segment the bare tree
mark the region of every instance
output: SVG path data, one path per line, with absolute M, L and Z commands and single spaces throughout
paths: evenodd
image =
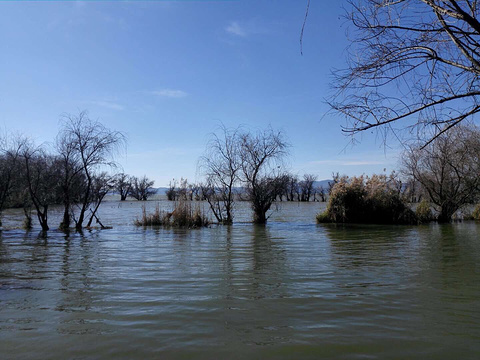
M 326 202 L 326 195 L 327 191 L 323 186 L 319 186 L 316 191 L 316 193 L 318 193 L 321 202 Z
M 288 173 L 287 173 L 280 175 L 278 178 L 279 187 L 278 200 L 282 202 L 283 200 L 284 195 L 286 199 L 288 202 L 289 200 L 289 185 L 290 179 L 292 175 Z
M 287 201 L 295 201 L 296 196 L 298 200 L 299 194 L 299 184 L 298 177 L 295 175 L 289 174 L 288 176 L 287 174 L 286 185 L 286 195 Z
M 57 148 L 63 160 L 63 167 L 65 172 L 64 181 L 64 196 L 65 212 L 62 227 L 68 227 L 70 223 L 70 216 L 69 209 L 71 205 L 70 193 L 73 180 L 81 173 L 85 178 L 85 186 L 79 202 L 79 210 L 78 218 L 74 218 L 76 229 L 81 230 L 89 204 L 95 171 L 100 167 L 115 166 L 114 156 L 125 142 L 125 138 L 123 134 L 117 131 L 110 130 L 100 123 L 89 118 L 86 111 L 82 111 L 77 115 L 64 115 L 61 129 L 57 139 Z
M 281 189 L 279 180 L 282 174 L 282 161 L 287 154 L 288 145 L 284 139 L 281 132 L 276 132 L 272 129 L 268 129 L 257 133 L 258 134 L 244 133 L 240 135 L 240 148 L 242 179 L 246 187 L 248 197 L 254 213 L 254 223 L 265 224 L 268 218 L 267 214 Z
M 175 201 L 177 197 L 177 192 L 176 188 L 177 182 L 174 178 L 173 180 L 169 182 L 169 187 L 167 191 L 166 190 L 167 199 L 170 201 Z
M 305 174 L 302 181 L 299 184 L 301 194 L 300 199 L 300 201 L 306 201 L 306 202 L 310 201 L 310 196 L 311 198 L 314 188 L 314 184 L 317 179 L 317 176 L 312 174 Z
M 345 116 L 348 122 L 342 131 L 352 134 L 374 128 L 381 130 L 384 134 L 401 129 L 415 130 L 423 140 L 423 145 L 480 111 L 480 90 L 479 86 L 480 64 L 480 23 L 478 19 L 480 4 L 475 0 L 395 0 L 350 0 L 351 10 L 347 16 L 353 26 L 352 43 L 349 53 L 347 69 L 334 72 L 334 85 L 339 92 L 329 101 L 332 108 Z
M 219 223 L 229 224 L 233 223 L 234 192 L 234 186 L 238 183 L 241 166 L 239 129 L 230 130 L 223 126 L 220 129 L 220 134 L 212 134 L 207 146 L 206 154 L 200 158 L 200 169 L 206 177 L 207 183 L 203 185 L 202 192 L 207 200 L 214 215 Z
M 408 150 L 403 157 L 403 164 L 404 172 L 409 175 L 421 185 L 438 212 L 438 222 L 449 222 L 453 214 L 464 205 L 473 201 L 478 197 L 480 186 L 480 130 L 472 125 L 456 127 L 448 136 L 444 134 L 440 136 L 433 142 L 423 147 L 419 145 Z
M 153 180 L 149 180 L 145 175 L 141 178 L 133 177 L 131 190 L 130 191 L 130 195 L 134 198 L 139 201 L 145 201 L 157 191 L 153 188 L 154 182 Z
M 124 173 L 120 173 L 115 176 L 114 181 L 114 188 L 120 195 L 120 199 L 121 201 L 125 201 L 131 190 L 133 184 L 132 183 L 132 178 L 131 176 Z
M 75 145 L 66 132 L 62 132 L 57 135 L 55 145 L 58 154 L 61 170 L 61 177 L 62 199 L 64 207 L 64 212 L 62 221 L 59 228 L 63 230 L 68 230 L 70 227 L 72 215 L 72 205 L 78 201 L 80 185 L 82 182 L 82 167 Z
M 19 136 L 4 135 L 0 140 L 0 227 L 1 225 L 1 214 L 12 194 L 12 190 L 19 181 L 18 177 L 21 167 L 21 154 L 26 144 L 26 140 Z
M 87 224 L 87 227 L 90 227 L 94 218 L 101 228 L 106 228 L 101 222 L 97 215 L 97 212 L 104 198 L 114 187 L 115 181 L 113 177 L 104 172 L 93 176 L 93 180 L 91 190 L 91 196 L 90 203 L 92 207 L 90 209 L 90 217 Z
M 62 180 L 60 163 L 58 159 L 53 156 L 46 153 L 44 149 L 40 148 L 36 148 L 33 144 L 23 146 L 22 155 L 24 162 L 24 177 L 30 198 L 31 202 L 36 210 L 37 217 L 43 231 L 49 230 L 48 219 L 48 210 L 50 205 L 61 203 L 61 180 Z

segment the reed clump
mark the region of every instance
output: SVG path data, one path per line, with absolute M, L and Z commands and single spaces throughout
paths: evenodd
M 186 200 L 179 200 L 176 204 L 174 209 L 172 212 L 160 211 L 158 203 L 153 213 L 147 214 L 145 206 L 142 206 L 142 215 L 140 219 L 136 219 L 134 223 L 137 226 L 161 226 L 168 227 L 191 228 L 207 227 L 210 223 L 208 218 L 200 208 L 199 206 L 192 206 L 191 202 Z
M 317 216 L 317 222 L 322 223 L 328 222 L 335 223 L 362 223 L 385 224 L 416 224 L 418 221 L 416 215 L 408 206 L 402 197 L 393 179 L 384 175 L 374 175 L 371 177 L 342 177 L 332 188 L 326 211 Z

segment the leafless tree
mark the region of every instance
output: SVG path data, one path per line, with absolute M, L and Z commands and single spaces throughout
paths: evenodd
M 290 179 L 292 175 L 288 173 L 284 173 L 286 174 L 279 175 L 278 179 L 279 187 L 278 199 L 279 201 L 283 201 L 283 197 L 285 197 L 287 202 L 288 200 L 289 202 L 289 185 Z
M 26 144 L 26 140 L 20 136 L 5 134 L 0 139 L 0 226 L 1 224 L 1 214 L 7 203 L 7 202 L 12 194 L 12 190 L 19 180 L 18 177 L 21 167 L 21 154 Z
M 31 203 L 35 208 L 38 220 L 41 226 L 43 231 L 49 230 L 48 219 L 48 210 L 50 205 L 61 203 L 61 184 L 62 178 L 60 161 L 52 155 L 49 155 L 43 148 L 36 147 L 31 143 L 25 145 L 22 150 L 22 156 L 24 163 L 24 178 Z
M 57 138 L 57 149 L 63 161 L 64 175 L 64 200 L 65 208 L 64 219 L 61 226 L 65 228 L 70 225 L 70 209 L 72 205 L 70 195 L 72 183 L 80 173 L 85 177 L 85 186 L 79 202 L 79 210 L 78 218 L 74 218 L 76 229 L 81 230 L 89 204 L 93 182 L 95 172 L 101 167 L 111 167 L 116 165 L 114 157 L 120 149 L 125 143 L 125 138 L 123 134 L 117 131 L 110 130 L 100 123 L 89 118 L 86 111 L 82 111 L 77 115 L 72 115 L 68 114 L 64 115 L 61 129 Z
M 204 200 L 202 197 L 202 191 L 201 184 L 197 183 L 191 183 L 193 184 L 189 184 L 190 199 L 193 200 L 199 201 Z
M 327 191 L 323 186 L 319 186 L 316 190 L 316 194 L 318 194 L 320 198 L 320 200 L 318 201 L 324 202 L 326 201 L 326 197 Z
M 298 177 L 296 175 L 288 174 L 285 182 L 286 190 L 285 190 L 287 201 L 295 201 L 295 197 L 299 198 L 299 192 L 300 194 Z
M 413 147 L 403 155 L 403 166 L 404 172 L 415 180 L 419 182 L 438 212 L 438 222 L 447 222 L 451 220 L 453 214 L 464 205 L 475 200 L 479 193 L 480 185 L 480 130 L 473 125 L 468 126 L 458 126 L 447 135 L 443 134 L 434 141 L 424 147 L 420 145 Z
M 101 222 L 97 215 L 97 212 L 104 198 L 110 190 L 114 189 L 115 183 L 114 177 L 111 176 L 104 172 L 99 173 L 101 174 L 95 175 L 94 174 L 91 188 L 90 211 L 90 217 L 87 224 L 87 227 L 90 227 L 94 219 L 102 228 L 106 228 Z
M 125 201 L 131 190 L 133 184 L 132 178 L 131 176 L 124 173 L 120 173 L 115 176 L 114 181 L 114 188 L 120 195 L 120 199 L 121 201 Z
M 375 128 L 387 135 L 392 131 L 398 136 L 397 130 L 409 130 L 422 139 L 424 145 L 480 111 L 480 89 L 479 85 L 480 65 L 480 23 L 478 19 L 480 4 L 475 0 L 350 0 L 351 9 L 347 17 L 353 26 L 352 43 L 349 51 L 348 68 L 334 72 L 334 86 L 339 92 L 329 101 L 332 108 L 346 117 L 347 124 L 342 131 L 351 134 Z
M 201 172 L 206 176 L 206 184 L 203 185 L 202 192 L 207 200 L 214 215 L 219 223 L 230 224 L 233 222 L 234 193 L 234 187 L 238 182 L 241 169 L 240 144 L 240 134 L 239 129 L 231 130 L 222 125 L 218 134 L 212 134 L 207 146 L 206 154 L 200 158 L 200 166 Z
M 267 214 L 281 189 L 281 183 L 280 179 L 282 174 L 283 160 L 287 153 L 288 144 L 284 139 L 283 134 L 270 129 L 253 134 L 251 133 L 242 133 L 240 136 L 240 154 L 242 177 L 254 214 L 254 223 L 265 224 L 268 218 Z
M 300 194 L 300 201 L 306 201 L 306 202 L 310 201 L 310 198 L 312 195 L 313 190 L 315 181 L 317 180 L 317 176 L 312 174 L 305 174 L 302 181 L 299 184 L 301 196 Z
M 177 189 L 176 191 L 177 182 L 174 178 L 173 180 L 169 182 L 169 187 L 167 191 L 166 190 L 167 199 L 170 201 L 175 201 L 177 197 Z
M 157 191 L 153 188 L 154 182 L 153 180 L 149 180 L 145 175 L 141 178 L 133 177 L 131 190 L 130 191 L 130 195 L 137 200 L 141 201 L 145 201 Z

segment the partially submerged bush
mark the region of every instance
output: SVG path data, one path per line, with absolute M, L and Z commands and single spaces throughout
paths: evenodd
M 318 224 L 319 223 L 328 223 L 332 222 L 330 218 L 327 210 L 324 211 L 324 212 L 317 214 L 316 219 Z
M 480 220 L 480 204 L 477 204 L 474 209 L 472 213 L 472 218 L 475 220 Z
M 209 220 L 197 205 L 194 209 L 190 201 L 180 200 L 176 205 L 174 210 L 171 212 L 160 211 L 158 203 L 154 212 L 147 215 L 145 206 L 142 207 L 142 218 L 135 220 L 134 224 L 138 226 L 169 226 L 178 227 L 195 228 L 207 226 L 209 225 Z
M 355 223 L 398 224 L 414 224 L 418 222 L 415 214 L 406 204 L 400 196 L 397 185 L 391 182 L 394 180 L 383 175 L 374 175 L 371 177 L 342 177 L 332 188 L 326 211 L 316 217 L 318 222 Z
M 420 223 L 426 223 L 434 220 L 434 217 L 429 203 L 428 203 L 425 199 L 420 202 L 415 211 L 417 218 Z

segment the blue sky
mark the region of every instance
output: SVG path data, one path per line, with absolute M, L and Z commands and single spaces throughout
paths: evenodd
M 0 127 L 33 137 L 37 143 L 51 142 L 56 135 L 61 114 L 87 109 L 91 118 L 98 119 L 108 127 L 125 133 L 128 139 L 127 154 L 118 159 L 127 173 L 139 176 L 146 175 L 156 181 L 156 186 L 164 186 L 173 178 L 185 177 L 192 181 L 202 179 L 196 171 L 197 161 L 204 151 L 208 136 L 222 123 L 229 127 L 243 125 L 255 130 L 270 126 L 284 131 L 291 145 L 290 170 L 296 174 L 313 173 L 323 179 L 330 178 L 332 171 L 350 175 L 388 171 L 396 169 L 398 148 L 385 149 L 377 134 L 364 133 L 356 138 L 361 143 L 351 147 L 349 138 L 341 133 L 342 118 L 331 113 L 323 100 L 330 95 L 331 69 L 344 67 L 346 42 L 346 22 L 342 18 L 344 1 L 312 1 L 303 42 L 303 57 L 300 53 L 299 38 L 307 1 L 170 1 L 122 2 L 82 1 L 0 2 Z

